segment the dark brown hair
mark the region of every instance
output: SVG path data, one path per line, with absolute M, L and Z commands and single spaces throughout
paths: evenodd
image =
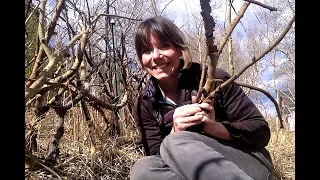
M 143 49 L 148 46 L 150 40 L 149 39 L 150 35 L 152 35 L 158 40 L 162 42 L 169 42 L 173 44 L 178 48 L 180 48 L 183 54 L 183 60 L 185 61 L 183 69 L 184 68 L 188 68 L 191 64 L 191 58 L 189 49 L 186 44 L 185 41 L 184 36 L 180 29 L 170 20 L 166 18 L 162 17 L 155 17 L 144 20 L 140 25 L 139 25 L 135 35 L 135 46 L 136 52 L 140 62 L 141 63 L 142 54 Z

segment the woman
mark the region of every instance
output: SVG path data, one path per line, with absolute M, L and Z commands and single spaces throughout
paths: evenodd
M 135 46 L 138 58 L 143 67 L 151 76 L 140 96 L 136 100 L 134 108 L 134 118 L 140 133 L 146 156 L 136 161 L 130 172 L 130 179 L 135 180 L 169 180 L 173 179 L 204 180 L 214 179 L 219 180 L 251 179 L 260 180 L 272 179 L 273 165 L 269 154 L 265 148 L 270 138 L 270 130 L 266 121 L 256 107 L 239 86 L 231 84 L 221 90 L 215 98 L 214 105 L 206 103 L 192 103 L 198 89 L 202 70 L 201 65 L 192 61 L 182 33 L 175 24 L 168 19 L 161 17 L 154 17 L 143 21 L 138 27 L 135 38 Z M 216 78 L 226 80 L 231 76 L 221 69 L 217 68 L 216 73 Z

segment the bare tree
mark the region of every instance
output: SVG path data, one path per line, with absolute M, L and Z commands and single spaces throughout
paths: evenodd
M 54 119 L 54 132 L 51 140 L 48 145 L 47 154 L 43 163 L 41 164 L 49 166 L 55 164 L 56 160 L 59 155 L 59 142 L 64 133 L 64 119 L 67 112 L 73 107 L 80 106 L 85 117 L 88 123 L 89 133 L 89 137 L 91 144 L 93 150 L 95 146 L 94 139 L 92 135 L 93 128 L 88 106 L 91 106 L 104 116 L 105 109 L 114 112 L 128 105 L 129 84 L 126 79 L 122 81 L 122 93 L 117 97 L 113 85 L 113 76 L 117 73 L 113 68 L 115 64 L 121 65 L 119 71 L 124 75 L 127 70 L 129 61 L 131 61 L 127 56 L 125 38 L 124 34 L 132 34 L 133 21 L 139 22 L 142 14 L 138 11 L 143 8 L 143 4 L 138 2 L 126 9 L 122 8 L 125 13 L 117 12 L 118 7 L 128 7 L 123 4 L 116 4 L 117 1 L 107 2 L 98 1 L 95 5 L 92 1 L 87 0 L 81 1 L 68 1 L 60 0 L 54 4 L 53 2 L 41 1 L 30 14 L 36 11 L 39 13 L 38 24 L 38 50 L 35 54 L 32 71 L 28 79 L 26 79 L 25 100 L 26 108 L 34 108 L 36 116 L 34 120 L 29 127 L 29 131 L 26 135 L 26 146 L 29 152 L 28 156 L 37 150 L 37 140 L 36 126 L 45 116 L 49 109 L 54 109 L 58 116 Z M 111 129 L 110 135 L 119 136 L 118 114 L 116 112 L 112 118 L 106 121 Z M 112 34 L 109 25 L 111 18 L 117 19 L 118 25 L 114 28 L 119 28 L 118 34 Z M 35 168 L 39 163 L 34 164 L 35 158 L 27 158 L 26 163 Z M 28 22 L 28 17 L 26 17 L 26 25 Z M 120 47 L 113 46 L 118 43 Z

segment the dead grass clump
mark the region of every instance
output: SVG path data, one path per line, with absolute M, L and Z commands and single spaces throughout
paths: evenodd
M 65 117 L 64 124 L 64 134 L 59 143 L 60 154 L 55 165 L 49 168 L 45 168 L 35 171 L 26 170 L 25 179 L 85 179 L 114 180 L 129 180 L 129 175 L 130 169 L 134 162 L 143 156 L 143 152 L 139 143 L 139 138 L 137 130 L 134 126 L 132 118 L 126 109 L 124 112 L 124 118 L 121 122 L 121 135 L 118 137 L 111 136 L 106 121 L 94 110 L 90 108 L 90 114 L 92 119 L 93 131 L 93 138 L 94 144 L 90 141 L 89 134 L 89 127 L 81 111 L 77 108 L 72 108 Z M 273 160 L 276 173 L 276 179 L 295 179 L 294 147 L 295 143 L 294 132 L 290 132 L 285 129 L 278 130 L 273 122 L 270 121 L 271 133 L 271 138 L 267 147 Z M 37 152 L 32 153 L 42 160 L 45 156 L 47 146 L 53 135 L 53 122 L 56 117 L 55 111 L 48 111 L 40 123 L 36 123 L 32 111 L 26 111 L 26 135 L 30 131 L 31 124 L 37 124 L 34 133 L 38 133 L 37 140 Z M 107 120 L 111 120 L 112 116 L 110 112 L 106 111 Z
M 93 135 L 94 145 L 90 142 L 88 122 L 85 121 L 84 117 L 79 109 L 73 107 L 65 117 L 64 124 L 64 133 L 59 143 L 60 154 L 55 166 L 51 167 L 50 166 L 51 172 L 44 168 L 37 171 L 26 171 L 26 179 L 49 179 L 53 178 L 70 179 L 101 179 L 106 180 L 117 179 L 115 180 L 129 179 L 129 171 L 134 162 L 141 157 L 143 153 L 137 142 L 139 141 L 138 133 L 131 120 L 125 119 L 121 121 L 122 125 L 121 134 L 119 137 L 111 137 L 107 127 L 106 123 L 101 116 L 93 110 L 90 111 L 93 125 Z M 43 159 L 45 156 L 47 146 L 53 134 L 53 122 L 56 117 L 55 113 L 50 111 L 46 114 L 45 118 L 40 121 L 42 122 L 37 124 L 36 133 L 38 134 L 37 138 L 38 152 L 33 152 L 38 158 Z M 26 124 L 30 124 L 33 117 L 32 113 L 26 113 Z M 110 113 L 106 111 L 106 117 L 111 118 Z M 27 134 L 30 129 L 26 129 L 26 134 Z M 130 117 L 128 114 L 124 117 Z
M 287 128 L 283 129 L 276 129 L 274 123 L 275 121 L 269 122 L 269 123 L 272 128 L 271 129 L 271 138 L 267 148 L 269 151 L 272 158 L 275 169 L 275 174 L 277 179 L 281 179 L 285 180 L 286 179 L 295 180 L 295 133 L 293 132 L 288 131 Z

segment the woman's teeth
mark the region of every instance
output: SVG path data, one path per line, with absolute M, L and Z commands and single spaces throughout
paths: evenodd
M 153 68 L 157 69 L 161 69 L 165 68 L 168 64 L 164 64 L 162 65 L 156 66 Z

